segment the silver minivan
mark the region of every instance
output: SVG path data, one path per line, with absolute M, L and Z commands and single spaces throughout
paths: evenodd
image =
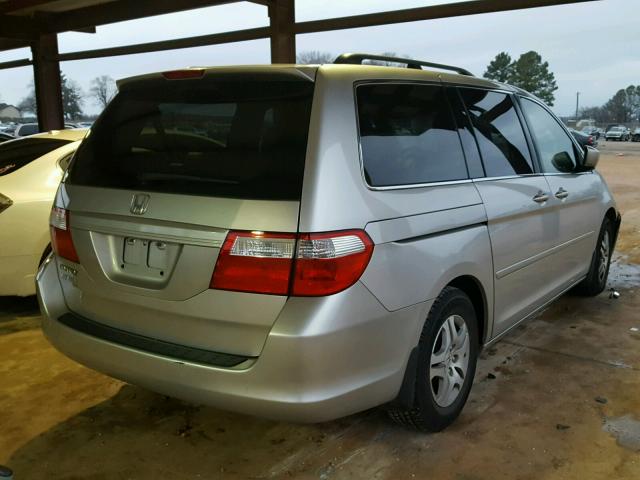
M 38 273 L 37 284 L 46 337 L 62 352 L 81 363 L 112 376 L 164 394 L 254 415 L 303 422 L 325 421 L 381 405 L 401 424 L 428 431 L 439 431 L 457 418 L 470 392 L 479 351 L 570 289 L 592 296 L 603 291 L 621 219 L 611 194 L 595 168 L 599 152 L 581 148 L 564 126 L 541 101 L 522 90 L 474 77 L 462 68 L 384 57 L 401 65 L 391 67 L 365 64 L 376 56 L 350 54 L 322 66 L 283 65 L 185 69 L 130 78 L 119 83 L 119 93 L 97 121 L 76 154 L 58 192 L 51 215 L 53 253 Z

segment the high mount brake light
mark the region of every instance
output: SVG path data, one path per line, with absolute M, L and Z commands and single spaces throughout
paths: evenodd
M 361 276 L 369 262 L 373 249 L 373 242 L 362 229 L 336 232 L 305 234 L 270 233 L 260 232 L 229 232 L 219 255 L 210 285 L 210 288 L 257 293 L 299 296 L 322 296 L 337 293 L 353 285 Z
M 80 263 L 71 237 L 69 212 L 63 208 L 53 207 L 50 216 L 50 225 L 52 245 L 52 249 L 56 255 L 76 263 Z
M 205 70 L 200 68 L 192 68 L 190 69 L 186 69 L 170 71 L 163 72 L 162 75 L 165 79 L 170 80 L 192 79 L 196 78 L 200 78 L 204 76 Z

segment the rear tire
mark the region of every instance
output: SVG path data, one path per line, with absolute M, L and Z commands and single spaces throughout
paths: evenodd
M 599 294 L 605 289 L 608 276 L 613 248 L 613 240 L 614 238 L 613 225 L 610 219 L 606 216 L 602 224 L 595 250 L 592 256 L 590 267 L 586 277 L 581 283 L 576 286 L 576 292 L 581 295 L 588 296 L 594 296 Z
M 388 416 L 400 425 L 425 432 L 436 432 L 442 430 L 455 421 L 464 407 L 473 382 L 479 349 L 477 317 L 472 303 L 469 298 L 461 289 L 446 286 L 433 304 L 423 328 L 418 345 L 418 359 L 416 368 L 415 391 L 412 408 L 388 408 Z

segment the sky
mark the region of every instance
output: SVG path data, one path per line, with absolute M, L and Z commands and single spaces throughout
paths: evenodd
M 515 58 L 530 50 L 537 50 L 548 63 L 559 87 L 553 109 L 557 114 L 569 116 L 576 112 L 576 92 L 580 92 L 580 107 L 602 105 L 618 90 L 632 84 L 640 84 L 640 33 L 637 0 L 601 0 L 586 3 L 356 29 L 297 36 L 297 51 L 317 50 L 337 55 L 346 52 L 395 52 L 399 55 L 407 54 L 414 58 L 462 66 L 480 77 L 497 53 L 505 51 Z M 59 34 L 59 51 L 66 52 L 185 37 L 264 26 L 268 25 L 267 7 L 247 2 L 241 2 L 97 27 L 97 34 L 71 33 Z M 270 63 L 268 39 L 232 44 L 61 63 L 61 70 L 88 94 L 92 79 L 100 75 L 109 75 L 116 79 L 138 74 L 192 66 Z M 422 0 L 296 0 L 296 21 L 302 21 L 383 11 L 392 3 L 394 9 L 409 8 L 449 2 L 454 0 Z M 31 66 L 0 71 L 0 102 L 16 104 L 27 94 L 33 78 Z M 0 62 L 31 57 L 29 48 L 0 53 Z M 89 113 L 97 113 L 98 107 L 88 97 L 82 107 Z

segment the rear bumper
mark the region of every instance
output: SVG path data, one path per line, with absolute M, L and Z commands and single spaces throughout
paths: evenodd
M 105 340 L 70 327 L 58 319 L 69 312 L 65 302 L 55 262 L 47 261 L 37 275 L 38 298 L 43 316 L 43 331 L 51 343 L 61 352 L 82 364 L 116 378 L 174 397 L 252 415 L 298 422 L 318 422 L 338 418 L 391 401 L 398 394 L 411 350 L 416 344 L 429 303 L 416 305 L 394 312 L 386 311 L 367 289 L 358 283 L 346 291 L 324 299 L 293 298 L 289 300 L 273 327 L 259 357 L 248 360 L 230 368 L 215 367 L 149 352 Z

